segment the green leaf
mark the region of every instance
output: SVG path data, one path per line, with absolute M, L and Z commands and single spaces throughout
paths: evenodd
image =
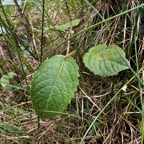
M 60 55 L 51 58 L 47 60 L 42 64 L 34 75 L 31 84 L 31 97 L 34 108 L 36 112 L 40 117 L 47 118 L 54 118 L 57 114 L 62 112 L 65 108 L 66 109 L 71 100 L 74 96 L 74 94 L 77 90 L 77 86 L 79 82 L 78 79 L 79 75 L 78 71 L 78 67 L 75 61 L 72 57 L 67 57 Z
M 8 75 L 9 78 L 11 79 L 15 76 L 17 75 L 13 72 L 9 72 Z
M 87 68 L 95 74 L 103 77 L 116 75 L 119 72 L 123 70 L 128 69 L 130 65 L 129 61 L 125 58 L 125 54 L 123 50 L 117 46 L 113 45 L 112 45 L 107 48 L 107 46 L 102 44 L 95 46 L 90 49 L 89 52 L 84 55 L 83 60 L 84 63 Z
M 6 75 L 3 75 L 0 80 L 0 82 L 2 86 L 2 87 L 6 87 L 9 83 L 9 79 L 12 79 L 16 74 L 14 72 L 10 72 Z
M 74 19 L 76 20 L 72 20 L 72 21 L 65 24 L 53 27 L 52 27 L 48 30 L 53 30 L 62 31 L 66 30 L 72 26 L 73 28 L 73 26 L 77 26 L 80 22 L 80 19 Z
M 3 75 L 0 82 L 2 86 L 2 87 L 6 87 L 9 83 L 9 79 L 8 75 Z

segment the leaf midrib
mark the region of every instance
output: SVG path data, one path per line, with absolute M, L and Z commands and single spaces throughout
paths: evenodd
M 47 100 L 47 102 L 46 106 L 44 110 L 46 110 L 48 106 L 48 102 L 50 98 L 53 99 L 51 97 L 54 90 L 54 88 L 59 78 L 61 72 L 63 68 L 64 62 L 65 59 L 62 60 L 64 61 L 62 61 L 60 69 L 56 78 L 53 86 L 49 96 Z

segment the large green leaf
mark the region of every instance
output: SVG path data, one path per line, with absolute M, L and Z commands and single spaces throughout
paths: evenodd
M 123 50 L 117 46 L 113 45 L 112 45 L 107 48 L 107 46 L 101 44 L 91 48 L 88 53 L 85 54 L 83 58 L 84 63 L 87 68 L 95 74 L 96 74 L 103 77 L 107 76 L 111 76 L 115 75 L 119 72 L 123 70 L 128 69 L 130 64 L 129 65 L 129 61 L 125 58 L 125 54 Z
M 51 58 L 47 60 L 39 67 L 38 71 L 34 74 L 33 79 L 31 83 L 31 96 L 32 102 L 36 112 L 40 117 L 47 118 L 52 118 L 56 116 L 59 113 L 66 109 L 71 100 L 74 96 L 74 94 L 77 90 L 77 86 L 79 82 L 78 79 L 79 74 L 78 71 L 78 67 L 75 61 L 72 57 L 67 57 L 59 55 Z

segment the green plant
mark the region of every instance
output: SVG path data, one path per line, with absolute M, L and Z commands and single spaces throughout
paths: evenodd
M 3 75 L 0 80 L 0 82 L 2 86 L 2 87 L 6 87 L 9 83 L 10 79 L 12 79 L 16 74 L 14 72 L 10 72 L 6 75 Z
M 34 107 L 36 112 L 40 117 L 51 118 L 52 118 L 58 114 L 59 114 L 65 109 L 66 109 L 71 100 L 74 96 L 74 92 L 76 92 L 78 83 L 78 66 L 75 62 L 73 58 L 69 56 L 55 56 L 47 60 L 42 64 L 34 75 L 33 79 L 31 83 L 31 96 Z M 84 59 L 85 66 L 96 74 L 100 75 L 101 76 L 112 76 L 125 69 L 129 68 L 129 63 L 127 59 L 126 61 L 125 54 L 122 50 L 122 49 L 114 45 L 109 47 L 109 49 L 106 49 L 107 45 L 97 45 L 89 50 L 89 52 L 85 54 Z
M 90 49 L 88 53 L 86 53 L 83 59 L 84 59 L 85 66 L 90 69 L 94 73 L 103 77 L 108 76 L 112 76 L 118 74 L 118 72 L 119 72 L 125 69 L 129 68 L 130 64 L 129 63 L 127 59 L 126 61 L 125 54 L 122 49 L 117 46 L 113 45 L 108 47 L 108 49 L 106 45 L 98 45 Z
M 40 117 L 51 118 L 52 118 L 58 113 L 63 111 L 67 106 L 71 99 L 72 98 L 74 97 L 74 93 L 77 89 L 78 81 L 78 75 L 79 77 L 78 71 L 78 67 L 75 62 L 73 58 L 68 56 L 54 56 L 43 63 L 38 70 L 34 75 L 33 80 L 31 84 L 31 96 L 34 107 L 37 113 Z

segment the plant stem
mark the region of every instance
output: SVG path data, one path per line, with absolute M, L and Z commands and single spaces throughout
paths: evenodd
M 43 42 L 44 30 L 44 21 L 45 7 L 45 0 L 43 0 L 43 4 L 42 15 L 42 28 L 41 41 L 41 49 L 40 58 L 40 62 L 42 62 L 43 50 L 43 44 L 44 40 Z

